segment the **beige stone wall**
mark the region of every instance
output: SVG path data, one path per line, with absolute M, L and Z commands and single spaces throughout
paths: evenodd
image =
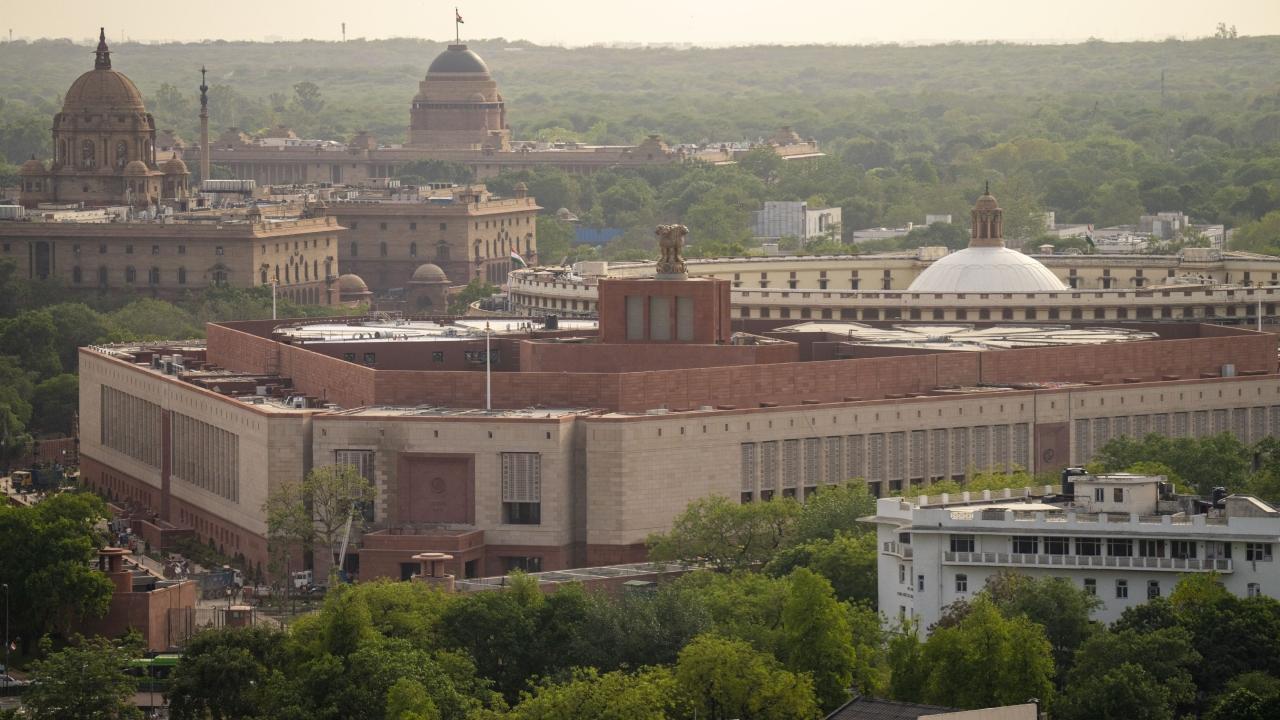
M 483 420 L 442 417 L 381 417 L 373 413 L 356 417 L 317 417 L 314 422 L 314 464 L 333 464 L 336 450 L 371 450 L 375 453 L 376 521 L 383 524 L 394 513 L 399 459 L 401 453 L 439 453 L 472 455 L 474 459 L 475 526 L 484 529 L 486 545 L 537 546 L 563 546 L 573 541 L 572 487 L 574 475 L 573 421 L 566 419 L 501 419 Z M 507 525 L 502 523 L 501 477 L 501 456 L 501 452 L 537 453 L 541 454 L 541 523 L 537 525 Z

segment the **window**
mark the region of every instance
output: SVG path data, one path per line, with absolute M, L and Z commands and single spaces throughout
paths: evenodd
M 386 222 L 381 222 L 380 225 L 380 230 L 385 231 L 388 227 Z
M 409 246 L 409 253 L 410 257 L 418 257 L 418 247 L 416 242 L 411 242 Z
M 160 269 L 157 267 L 151 267 L 148 272 L 148 284 L 154 286 L 160 284 Z
M 365 352 L 363 355 L 363 360 L 364 364 L 368 365 L 372 365 L 376 364 L 376 353 L 370 352 Z
M 107 249 L 107 245 L 105 244 L 100 244 L 99 247 L 99 254 L 107 254 L 108 250 Z
M 899 580 L 899 584 L 905 584 L 906 578 L 905 565 L 899 563 L 898 570 Z
M 432 351 L 432 359 L 433 363 L 444 363 L 444 351 Z
M 1115 586 L 1115 597 L 1119 599 L 1128 599 L 1128 589 L 1127 580 L 1121 579 L 1117 579 Z
M 541 470 L 539 453 L 505 453 L 501 453 L 501 491 L 503 507 L 503 522 L 509 524 L 538 525 L 540 521 Z
M 225 255 L 223 246 L 215 246 L 215 256 L 221 256 Z
M 80 266 L 75 266 L 72 270 L 72 280 L 74 284 L 78 284 L 82 283 L 82 272 Z
M 81 248 L 79 244 L 73 244 L 72 248 L 73 254 L 77 256 L 81 254 Z M 8 244 L 5 244 L 5 250 L 7 253 L 8 249 Z
M 541 557 L 517 556 L 507 556 L 502 558 L 505 570 L 509 573 L 517 570 L 529 573 L 537 572 L 541 571 Z
M 1247 588 L 1247 597 L 1253 598 L 1261 596 L 1262 594 L 1260 583 L 1253 582 L 1255 583 L 1248 583 Z
M 1144 539 L 1138 540 L 1138 556 L 1148 558 L 1159 558 L 1164 557 L 1164 540 Z
M 186 272 L 185 268 L 180 267 L 177 272 L 178 284 L 186 284 L 187 279 Z
M 1016 554 L 1036 554 L 1038 551 L 1038 538 L 1034 536 L 1016 536 L 1012 538 L 1012 552 Z
M 1220 541 L 1206 541 L 1206 559 L 1231 559 L 1232 555 L 1232 543 Z
M 1197 543 L 1193 541 L 1175 540 L 1171 542 L 1171 557 L 1178 559 L 1193 559 L 1197 557 Z
M 103 287 L 106 287 L 108 284 L 108 269 L 104 266 L 99 267 L 98 274 L 98 284 Z
M 356 360 L 356 352 L 343 352 L 343 360 L 354 363 Z
M 388 257 L 388 246 L 386 242 L 380 242 L 379 245 L 379 251 L 380 257 Z
M 1147 586 L 1147 599 L 1154 599 L 1160 597 L 1161 593 L 1160 585 L 1158 580 L 1149 580 Z
M 133 254 L 133 245 L 131 244 L 127 244 L 126 246 L 125 253 L 128 254 Z
M 1272 546 L 1268 543 L 1246 543 L 1246 560 L 1251 561 L 1261 561 L 1268 562 L 1272 561 Z
M 957 574 L 955 578 L 955 589 L 957 593 L 962 593 L 967 592 L 968 587 L 967 576 L 966 574 Z
M 1051 555 L 1069 555 L 1070 539 L 1065 537 L 1047 537 L 1044 539 L 1045 553 Z
M 186 249 L 185 245 L 179 245 L 177 249 L 178 255 L 185 255 L 186 253 Z
M 1076 554 L 1084 556 L 1096 556 L 1101 555 L 1101 540 L 1098 538 L 1076 538 Z
M 1133 555 L 1133 541 L 1130 539 L 1107 538 L 1107 555 L 1114 557 L 1129 557 Z
M 917 575 L 917 592 L 924 592 L 925 588 L 925 575 Z
M 975 537 L 972 535 L 950 535 L 950 548 L 952 552 L 974 552 L 975 548 Z
M 153 245 L 151 249 L 151 254 L 154 255 L 159 255 L 160 253 L 160 246 L 158 245 Z
M 128 266 L 125 271 L 125 279 L 126 283 L 133 284 L 136 280 L 136 269 L 132 266 Z
M 1095 502 L 1105 502 L 1105 489 L 1101 488 L 1094 488 L 1094 498 Z
M 1087 594 L 1095 596 L 1097 595 L 1097 581 L 1093 578 L 1084 578 L 1084 589 Z
M 1113 502 L 1120 503 L 1124 501 L 1124 492 L 1123 488 L 1113 488 Z
M 443 231 L 447 230 L 447 223 L 443 222 L 439 224 L 439 230 Z
M 415 222 L 410 222 L 409 224 L 409 228 L 412 232 L 417 230 L 417 223 Z

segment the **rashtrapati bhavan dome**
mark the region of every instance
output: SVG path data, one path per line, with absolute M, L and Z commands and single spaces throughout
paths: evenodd
M 95 53 L 94 68 L 77 77 L 66 93 L 62 110 L 53 117 L 54 156 L 50 167 L 33 158 L 22 165 L 20 170 L 23 204 L 31 208 L 40 202 L 79 203 L 90 205 L 126 205 L 143 208 L 158 205 L 161 200 L 175 200 L 187 197 L 188 170 L 184 162 L 175 156 L 160 164 L 156 155 L 156 124 L 137 87 L 127 76 L 113 68 L 104 30 L 100 30 L 100 38 Z
M 510 150 L 510 131 L 507 126 L 504 101 L 484 61 L 464 44 L 452 44 L 432 62 L 411 107 L 408 145 L 423 147 L 460 149 L 484 148 L 500 150 Z

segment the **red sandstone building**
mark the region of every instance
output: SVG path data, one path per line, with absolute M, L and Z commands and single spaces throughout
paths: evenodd
M 561 324 L 553 329 L 522 319 L 483 325 L 370 320 L 339 323 L 244 322 L 209 325 L 207 346 L 143 345 L 81 350 L 82 473 L 92 488 L 151 510 L 257 567 L 267 564 L 262 505 L 271 486 L 325 464 L 353 464 L 378 491 L 368 531 L 345 562 L 360 578 L 418 573 L 417 553 L 442 551 L 454 557 L 448 570 L 460 578 L 641 560 L 649 534 L 661 531 L 694 499 L 716 494 L 747 502 L 806 497 L 823 485 L 864 481 L 877 496 L 988 470 L 1049 470 L 1087 461 L 1109 438 L 1153 432 L 1185 437 L 1231 431 L 1248 442 L 1280 430 L 1280 385 L 1274 335 L 1192 323 L 1094 330 L 1053 326 L 952 331 L 956 337 L 907 342 L 887 328 L 836 322 L 786 328 L 783 322 L 729 320 L 727 281 L 684 277 L 677 246 L 657 278 L 601 282 L 601 326 Z

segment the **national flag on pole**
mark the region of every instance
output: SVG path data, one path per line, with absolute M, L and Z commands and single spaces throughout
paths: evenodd
M 455 8 L 456 23 L 460 24 L 464 24 L 464 21 L 457 8 Z
M 529 264 L 524 260 L 520 254 L 513 250 L 510 255 L 513 262 L 518 263 L 520 267 L 527 268 Z
M 1093 235 L 1093 225 L 1089 224 L 1087 227 L 1087 231 L 1085 237 L 1087 244 L 1092 248 L 1096 247 L 1095 241 Z

